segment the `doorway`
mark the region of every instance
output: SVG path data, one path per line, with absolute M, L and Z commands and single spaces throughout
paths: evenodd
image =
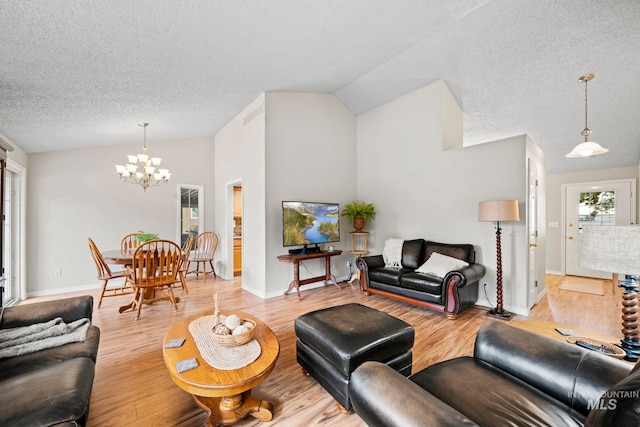
M 204 186 L 198 185 L 178 184 L 178 240 L 182 247 L 190 234 L 196 238 L 203 231 L 204 209 Z
M 573 184 L 563 186 L 565 197 L 564 240 L 565 274 L 604 279 L 611 279 L 611 273 L 598 271 L 579 266 L 580 237 L 584 227 L 597 226 L 629 225 L 635 223 L 635 192 L 631 190 L 636 186 L 636 178 L 632 179 Z
M 533 159 L 528 158 L 528 201 L 527 205 L 528 213 L 528 241 L 529 245 L 528 252 L 528 307 L 531 307 L 538 302 L 543 294 L 544 284 L 544 278 L 539 276 L 539 267 L 538 232 L 539 228 L 538 201 L 538 169 Z
M 26 298 L 26 269 L 24 261 L 26 257 L 24 241 L 25 241 L 25 233 L 24 226 L 26 213 L 25 206 L 26 202 L 24 180 L 26 169 L 9 158 L 5 170 L 4 203 L 4 235 L 3 254 L 6 281 L 5 285 L 4 304 L 8 306 L 13 305 Z
M 233 272 L 234 276 L 242 275 L 242 210 L 243 199 L 242 196 L 242 187 L 239 183 L 233 186 L 233 263 Z

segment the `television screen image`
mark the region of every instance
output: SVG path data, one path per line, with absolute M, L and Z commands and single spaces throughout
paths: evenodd
M 340 218 L 339 204 L 335 203 L 323 203 L 288 201 L 282 201 L 283 217 L 283 243 L 284 247 L 291 246 L 317 244 L 336 242 L 340 240 L 339 222 Z

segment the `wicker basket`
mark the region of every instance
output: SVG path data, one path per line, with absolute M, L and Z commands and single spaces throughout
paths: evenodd
M 621 348 L 613 344 L 599 341 L 591 338 L 578 336 L 570 336 L 566 338 L 569 343 L 576 344 L 577 341 L 581 341 L 596 346 L 601 347 L 610 351 L 614 353 L 602 352 L 602 354 L 616 358 L 622 359 L 626 356 L 626 352 Z
M 222 323 L 216 324 L 212 330 L 212 334 L 213 340 L 216 344 L 227 347 L 233 347 L 242 345 L 248 343 L 254 337 L 256 329 L 256 324 L 251 320 L 246 319 L 242 319 L 244 325 L 245 324 L 249 323 L 253 326 L 247 332 L 239 334 L 223 335 L 213 333 L 213 330 Z

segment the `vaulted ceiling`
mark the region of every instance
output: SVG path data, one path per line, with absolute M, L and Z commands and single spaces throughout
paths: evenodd
M 464 144 L 476 144 L 526 133 L 546 151 L 548 173 L 638 165 L 640 158 L 640 85 L 635 78 L 640 66 L 640 2 L 636 0 L 446 0 L 263 0 L 31 0 L 1 0 L 0 11 L 0 135 L 29 153 L 140 142 L 143 135 L 137 123 L 149 122 L 148 141 L 212 136 L 263 91 L 296 91 L 334 93 L 357 115 L 440 78 L 447 83 L 464 111 Z M 584 124 L 584 86 L 577 79 L 588 72 L 596 75 L 589 85 L 589 123 L 593 139 L 611 151 L 593 158 L 565 159 L 565 154 L 581 141 Z

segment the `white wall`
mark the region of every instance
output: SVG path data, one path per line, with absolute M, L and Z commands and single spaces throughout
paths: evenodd
M 7 153 L 7 158 L 12 160 L 24 167 L 26 168 L 28 164 L 28 155 L 20 148 L 16 146 L 14 145 L 16 144 L 11 144 L 14 148 L 14 150 L 10 152 Z
M 296 200 L 318 202 L 338 202 L 342 206 L 355 197 L 355 117 L 335 96 L 323 94 L 274 92 L 262 95 L 225 126 L 215 137 L 215 154 L 216 194 L 226 194 L 230 183 L 241 182 L 243 189 L 243 257 L 242 278 L 243 288 L 264 298 L 282 295 L 293 278 L 292 264 L 279 262 L 276 256 L 288 253 L 282 242 L 282 200 Z M 233 275 L 233 257 L 230 234 L 220 228 L 222 248 L 221 271 L 228 279 Z M 231 205 L 219 199 L 219 203 L 216 207 L 216 224 L 230 221 Z M 341 242 L 333 246 L 346 252 L 350 249 L 349 225 L 344 219 L 341 223 Z M 333 259 L 335 275 L 346 275 L 346 255 Z M 314 276 L 322 274 L 325 266 L 316 260 L 304 263 Z M 300 278 L 309 277 L 304 267 Z M 311 288 L 315 285 L 305 285 L 302 290 Z
M 547 223 L 552 222 L 560 223 L 560 227 L 554 228 L 547 228 L 546 271 L 553 274 L 563 274 L 562 259 L 561 248 L 562 250 L 563 229 L 561 225 L 565 222 L 562 216 L 562 207 L 564 195 L 562 193 L 562 186 L 565 184 L 634 178 L 640 178 L 640 167 L 631 166 L 627 167 L 565 173 L 559 174 L 548 174 L 546 183 L 547 191 Z M 636 212 L 640 212 L 640 198 L 637 197 L 638 193 L 638 189 L 636 187 L 636 196 L 639 204 Z
M 333 95 L 309 93 L 276 93 L 266 93 L 266 165 L 266 264 L 267 278 L 265 290 L 267 297 L 281 295 L 293 278 L 293 264 L 278 262 L 277 255 L 287 254 L 288 248 L 283 247 L 282 201 L 336 202 L 340 204 L 341 209 L 356 196 L 356 123 L 354 114 Z M 341 241 L 332 245 L 337 249 L 343 249 L 343 255 L 332 258 L 332 273 L 338 277 L 347 276 L 346 260 L 355 260 L 355 256 L 349 254 L 351 247 L 349 232 L 353 229 L 346 218 L 342 216 L 340 224 Z M 323 259 L 304 262 L 306 268 L 301 268 L 301 279 L 324 275 Z M 302 290 L 312 288 L 313 284 L 302 286 Z M 323 286 L 320 281 L 316 286 Z
M 148 141 L 150 154 L 163 158 L 163 166 L 171 170 L 171 181 L 167 186 L 151 187 L 145 193 L 141 187 L 120 181 L 113 165 L 126 162 L 126 155 L 141 152 L 141 144 L 28 154 L 27 243 L 27 295 L 32 296 L 97 287 L 96 270 L 88 248 L 87 238 L 91 237 L 101 250 L 118 249 L 122 235 L 140 230 L 157 233 L 163 238 L 177 241 L 177 184 L 203 184 L 205 189 L 205 229 L 213 229 L 214 198 L 212 161 L 213 157 L 213 138 L 194 138 L 181 140 L 158 142 Z M 56 269 L 63 271 L 61 277 L 53 277 Z
M 452 106 L 453 99 L 444 81 L 438 81 L 385 104 L 358 117 L 358 147 L 357 166 L 358 199 L 375 204 L 378 214 L 372 226 L 371 253 L 382 253 L 385 238 L 396 237 L 408 239 L 419 237 L 447 243 L 470 243 L 476 246 L 476 260 L 487 268 L 487 272 L 480 284 L 487 283 L 489 299 L 495 304 L 496 257 L 495 250 L 495 229 L 492 224 L 477 222 L 478 202 L 488 200 L 519 199 L 521 218 L 525 218 L 526 198 L 526 150 L 527 138 L 523 136 L 457 149 L 443 151 L 443 147 L 462 146 L 453 142 L 451 121 L 460 122 L 461 110 Z M 504 304 L 506 309 L 527 315 L 527 247 L 526 224 L 523 220 L 517 223 L 503 223 L 502 239 Z M 481 287 L 478 304 L 488 305 Z
M 215 146 L 214 165 L 217 201 L 215 211 L 215 221 L 220 235 L 218 272 L 227 279 L 233 278 L 233 242 L 232 237 L 233 207 L 232 198 L 228 197 L 233 183 L 241 183 L 243 188 L 242 254 L 242 287 L 258 295 L 263 295 L 266 284 L 265 254 L 265 103 L 264 94 L 255 100 L 215 135 Z

